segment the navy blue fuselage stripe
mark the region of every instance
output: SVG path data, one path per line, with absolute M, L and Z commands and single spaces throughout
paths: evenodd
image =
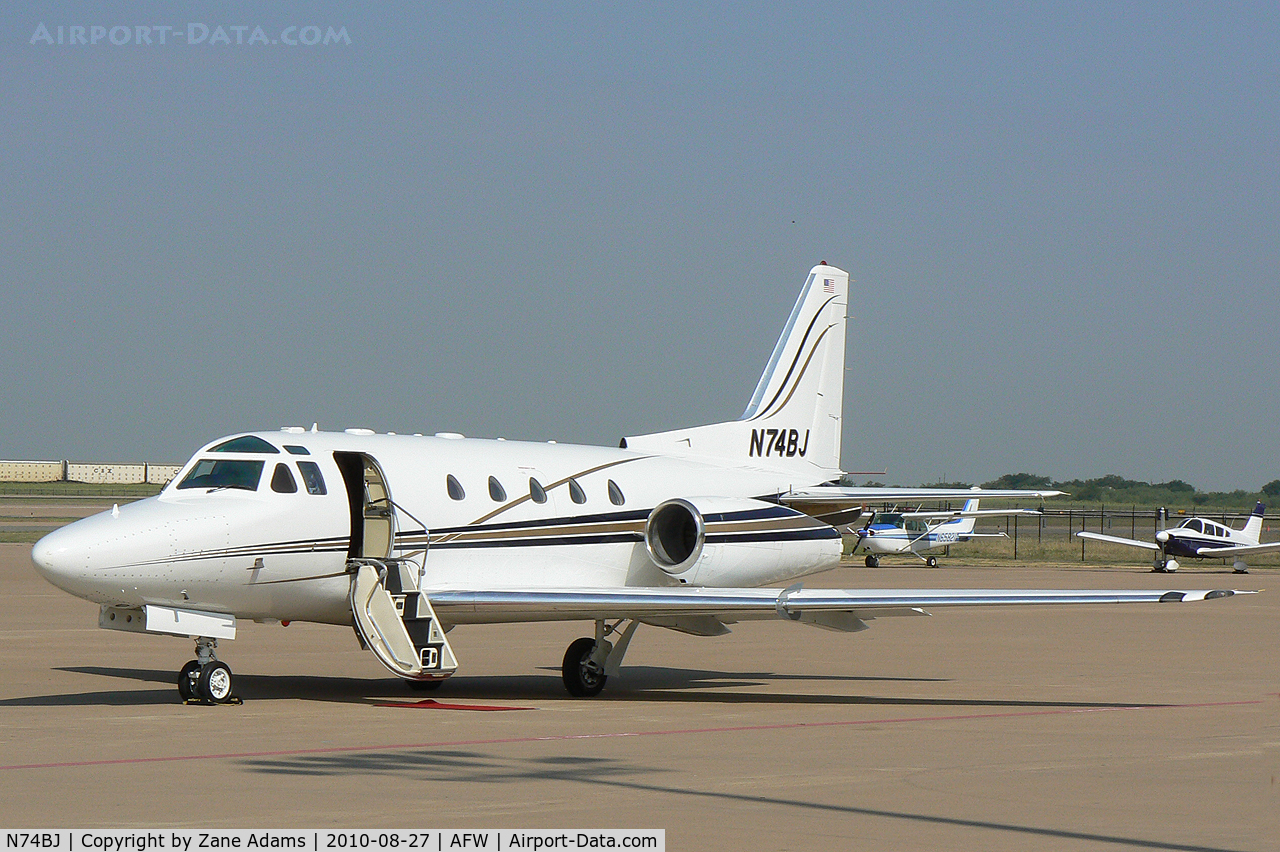
M 490 524 L 481 524 L 452 527 L 434 528 L 430 531 L 433 536 L 463 533 L 518 530 L 535 530 L 540 528 L 561 526 L 568 527 L 604 523 L 618 523 L 647 520 L 652 510 L 635 511 L 577 516 L 567 516 Z M 716 523 L 787 517 L 805 517 L 803 513 L 780 505 L 771 505 L 758 508 L 705 515 L 704 520 L 709 523 Z M 424 530 L 415 530 L 397 535 L 422 535 Z
M 430 544 L 431 550 L 479 548 L 563 546 L 590 544 L 640 543 L 644 540 L 641 534 L 632 532 L 574 535 L 570 534 L 555 537 L 469 540 L 457 540 Z M 825 540 L 841 538 L 839 531 L 829 527 L 792 530 L 712 533 L 707 534 L 705 542 L 717 544 L 745 542 Z M 401 549 L 409 549 L 405 546 L 397 546 Z

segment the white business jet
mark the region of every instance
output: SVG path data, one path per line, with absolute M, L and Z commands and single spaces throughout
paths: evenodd
M 974 530 L 978 517 L 1001 517 L 1026 514 L 1041 515 L 1038 510 L 1018 508 L 1012 509 L 983 510 L 979 508 L 979 499 L 968 499 L 960 510 L 875 512 L 863 527 L 854 531 L 854 552 L 865 554 L 865 566 L 877 568 L 883 555 L 913 554 L 931 568 L 938 566 L 938 559 L 934 554 L 923 555 L 928 551 L 984 537 L 1004 538 L 1006 533 L 979 533 Z
M 31 554 L 37 567 L 54 585 L 100 605 L 100 627 L 193 638 L 196 655 L 177 676 L 183 699 L 211 702 L 233 701 L 231 670 L 215 657 L 216 641 L 234 638 L 238 621 L 305 621 L 351 626 L 386 669 L 420 687 L 438 686 L 459 665 L 445 633 L 460 624 L 569 620 L 594 622 L 594 635 L 572 642 L 563 658 L 563 681 L 574 696 L 596 695 L 616 672 L 639 623 L 705 636 L 723 635 L 735 621 L 779 619 L 845 632 L 862 631 L 876 617 L 924 615 L 928 606 L 1184 601 L 1229 596 L 1231 591 L 826 590 L 801 588 L 795 579 L 836 567 L 843 551 L 840 532 L 870 501 L 968 499 L 969 490 L 838 487 L 848 274 L 824 263 L 813 268 L 744 414 L 736 421 L 626 438 L 618 448 L 463 438 L 459 435 L 407 436 L 352 429 L 334 434 L 299 428 L 238 434 L 214 441 L 196 453 L 159 495 L 72 523 L 38 541 Z M 1029 498 L 1048 492 L 984 491 L 980 496 Z
M 1157 572 L 1175 572 L 1179 566 L 1177 558 L 1232 558 L 1234 572 L 1244 574 L 1249 572 L 1244 556 L 1280 551 L 1280 541 L 1264 544 L 1259 542 L 1265 510 L 1264 505 L 1259 501 L 1240 531 L 1208 519 L 1196 517 L 1188 518 L 1177 526 L 1157 531 L 1154 543 L 1086 531 L 1076 532 L 1077 536 L 1087 539 L 1146 549 L 1155 552 L 1153 570 Z

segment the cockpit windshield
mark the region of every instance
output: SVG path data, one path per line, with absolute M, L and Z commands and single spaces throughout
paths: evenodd
M 214 459 L 200 459 L 177 486 L 178 489 L 206 488 L 211 489 L 231 488 L 256 491 L 263 471 L 264 462 L 260 460 Z

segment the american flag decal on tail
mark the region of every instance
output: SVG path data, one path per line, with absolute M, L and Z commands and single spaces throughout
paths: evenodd
M 828 294 L 835 294 L 835 279 L 825 278 L 823 284 L 824 292 Z

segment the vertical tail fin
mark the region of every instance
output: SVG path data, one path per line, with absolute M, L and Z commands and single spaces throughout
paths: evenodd
M 1241 532 L 1242 535 L 1250 539 L 1255 543 L 1259 543 L 1262 530 L 1263 519 L 1265 512 L 1265 507 L 1263 503 L 1257 502 L 1252 513 L 1247 520 Z
M 953 531 L 962 534 L 970 534 L 974 531 L 977 519 L 975 515 L 967 517 L 961 517 L 950 523 L 956 525 L 953 527 L 949 525 L 948 531 Z M 962 512 L 970 512 L 977 511 L 979 507 L 979 499 L 973 498 L 966 501 L 962 508 Z
M 824 263 L 813 267 L 740 420 L 625 438 L 622 446 L 636 450 L 686 456 L 707 456 L 720 459 L 839 472 L 845 357 L 845 338 L 849 273 Z

